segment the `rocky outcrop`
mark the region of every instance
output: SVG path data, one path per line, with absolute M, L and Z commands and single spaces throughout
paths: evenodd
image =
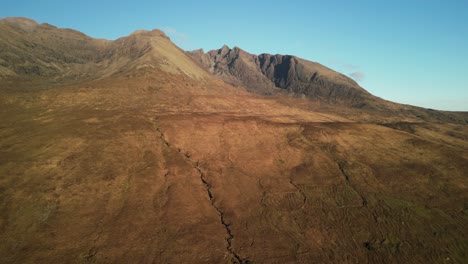
M 257 56 L 248 53 L 236 47 L 231 49 L 225 45 L 220 50 L 213 50 L 206 53 L 202 50 L 198 50 L 188 53 L 194 60 L 211 73 L 220 76 L 225 81 L 233 85 L 245 87 L 247 90 L 261 94 L 272 94 L 278 91 L 278 90 L 268 77 L 264 75 L 260 69 Z
M 272 94 L 280 92 L 295 96 L 304 97 L 314 100 L 330 103 L 335 103 L 357 107 L 363 107 L 372 105 L 377 98 L 371 95 L 351 79 L 320 64 L 298 58 L 294 56 L 286 55 L 274 55 L 266 54 L 254 55 L 246 52 L 237 47 L 231 49 L 225 45 L 220 49 L 216 50 L 212 50 L 206 53 L 201 50 L 196 50 L 188 53 L 191 57 L 207 70 L 212 73 L 219 76 L 226 81 L 237 86 L 244 86 L 247 90 L 262 94 Z

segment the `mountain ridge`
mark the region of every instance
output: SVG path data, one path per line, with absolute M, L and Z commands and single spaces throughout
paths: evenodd
M 0 39 L 0 78 L 14 77 L 27 78 L 32 76 L 43 77 L 44 81 L 52 78 L 58 81 L 69 78 L 86 81 L 108 77 L 117 74 L 135 74 L 144 68 L 149 69 L 160 66 L 171 72 L 183 71 L 190 76 L 198 78 L 208 78 L 203 70 L 198 69 L 184 53 L 176 46 L 170 40 L 161 30 L 138 30 L 127 36 L 113 40 L 95 39 L 75 30 L 58 28 L 45 23 L 41 24 L 29 19 L 17 18 L 7 18 L 0 20 L 0 31 L 5 38 Z M 177 54 L 174 58 L 166 57 Z
M 238 47 L 230 48 L 225 45 L 220 49 L 205 52 L 201 49 L 187 52 L 177 47 L 163 31 L 157 29 L 149 30 L 137 30 L 129 35 L 113 40 L 95 39 L 73 29 L 62 29 L 45 23 L 39 24 L 33 20 L 15 17 L 0 20 L 0 31 L 4 38 L 0 39 L 0 79 L 27 80 L 55 85 L 63 83 L 78 83 L 120 76 L 128 76 L 147 75 L 153 73 L 158 69 L 175 74 L 181 73 L 202 83 L 217 78 L 227 83 L 257 94 L 271 96 L 291 96 L 297 98 L 303 98 L 315 103 L 339 107 L 350 107 L 357 110 L 372 111 L 376 119 L 389 118 L 393 116 L 410 117 L 413 121 L 418 119 L 462 123 L 468 123 L 467 114 L 436 111 L 393 103 L 370 94 L 351 78 L 315 62 L 308 61 L 291 55 L 251 54 Z
M 197 62 L 210 72 L 223 78 L 227 81 L 235 85 L 242 85 L 248 88 L 248 90 L 260 93 L 271 93 L 279 89 L 291 94 L 334 103 L 349 100 L 351 94 L 353 98 L 357 97 L 370 97 L 371 95 L 353 80 L 342 74 L 326 67 L 318 63 L 306 60 L 292 55 L 270 54 L 264 53 L 257 55 L 251 54 L 241 49 L 237 46 L 231 49 L 226 44 L 222 48 L 204 53 L 202 49 L 188 52 Z M 347 104 L 355 106 L 363 103 L 350 100 Z
M 236 46 L 231 49 L 226 44 L 219 49 L 211 50 L 206 52 L 202 49 L 187 52 L 199 65 L 211 73 L 232 85 L 246 88 L 248 91 L 267 96 L 283 95 L 306 99 L 322 104 L 349 107 L 359 110 L 373 112 L 375 116 L 390 117 L 390 116 L 409 117 L 416 119 L 438 121 L 442 122 L 446 121 L 464 124 L 468 123 L 468 115 L 464 112 L 436 111 L 429 109 L 387 101 L 370 93 L 359 85 L 356 81 L 319 63 L 306 60 L 293 55 L 270 54 L 264 53 L 257 55 L 248 53 Z

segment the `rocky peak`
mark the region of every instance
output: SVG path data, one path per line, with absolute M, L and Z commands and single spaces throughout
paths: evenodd
M 223 45 L 221 49 L 218 50 L 218 54 L 219 54 L 224 57 L 225 55 L 229 53 L 231 49 L 226 45 Z
M 245 87 L 249 90 L 262 94 L 269 94 L 284 90 L 289 94 L 329 103 L 335 103 L 360 107 L 364 105 L 368 105 L 368 101 L 372 101 L 372 96 L 355 82 L 349 78 L 324 66 L 317 63 L 301 59 L 291 55 L 269 54 L 263 54 L 257 55 L 251 54 L 237 47 L 231 49 L 225 45 L 217 50 L 213 50 L 206 53 L 196 52 L 189 53 L 190 56 L 201 64 L 209 71 L 220 76 L 226 81 L 232 84 Z

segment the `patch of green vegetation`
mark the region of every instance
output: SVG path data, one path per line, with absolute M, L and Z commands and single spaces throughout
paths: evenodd
M 382 198 L 385 204 L 391 208 L 393 209 L 397 209 L 406 208 L 414 205 L 412 202 L 404 200 L 391 197 L 387 196 L 386 196 Z
M 123 183 L 123 192 L 126 193 L 127 193 L 130 187 L 130 179 L 126 181 Z
M 455 263 L 465 263 L 468 258 L 468 239 L 463 239 L 465 240 L 456 240 L 448 246 L 448 249 L 450 253 L 450 255 L 452 259 Z
M 433 216 L 432 210 L 422 206 L 409 201 L 396 198 L 392 197 L 384 196 L 383 200 L 387 206 L 388 206 L 392 209 L 398 210 L 401 209 L 409 209 L 411 214 L 419 218 L 431 219 Z
M 81 253 L 78 257 L 78 262 L 76 263 L 82 264 L 86 264 L 95 263 L 96 261 L 96 259 L 94 255 L 90 255 L 89 252 L 85 252 L 87 253 Z
M 382 244 L 388 248 L 393 254 L 397 253 L 401 244 L 401 240 L 400 239 L 397 235 L 393 234 L 388 234 L 385 238 Z
M 415 212 L 417 216 L 429 219 L 432 217 L 431 211 L 428 209 L 421 206 L 414 206 L 416 207 L 412 208 L 414 212 Z
M 50 218 L 53 213 L 57 210 L 58 206 L 58 201 L 46 201 L 42 199 L 37 198 L 32 201 L 24 201 L 16 212 L 12 218 L 15 222 L 19 230 L 35 230 L 39 228 L 45 224 Z

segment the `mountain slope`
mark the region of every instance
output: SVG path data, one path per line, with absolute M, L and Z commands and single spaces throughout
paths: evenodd
M 224 45 L 220 50 L 213 50 L 205 53 L 201 50 L 189 52 L 190 55 L 204 67 L 211 72 L 222 77 L 225 80 L 235 85 L 240 85 L 245 87 L 249 90 L 263 94 L 269 94 L 283 90 L 290 94 L 306 97 L 313 100 L 346 105 L 357 107 L 362 107 L 379 99 L 372 96 L 355 82 L 349 78 L 343 75 L 314 62 L 308 61 L 289 55 L 276 55 L 264 54 L 256 55 L 250 54 L 236 47 L 231 49 Z
M 9 35 L 7 48 L 40 68 L 54 57 L 54 70 L 27 73 L 16 70 L 15 60 L 3 65 L 17 75 L 0 79 L 0 239 L 0 263 L 465 263 L 467 259 L 468 193 L 468 125 L 426 122 L 410 113 L 387 111 L 384 118 L 379 112 L 338 104 L 326 104 L 281 95 L 261 96 L 227 84 L 201 68 L 159 31 L 139 31 L 115 41 L 99 41 L 74 32 L 75 40 L 63 29 L 27 32 L 38 25 L 30 21 L 14 19 L 25 29 L 21 30 L 2 24 Z M 63 35 L 75 51 L 56 47 L 52 50 L 28 48 L 34 43 L 40 45 L 41 33 L 48 37 Z M 262 72 L 254 81 L 272 83 Z M 54 56 L 59 53 L 64 57 L 76 57 L 72 63 Z M 443 117 L 446 113 L 433 111 Z
M 144 68 L 148 71 L 157 67 L 161 67 L 172 73 L 183 72 L 194 78 L 208 78 L 206 72 L 193 65 L 193 61 L 189 58 L 174 45 L 162 31 L 157 30 L 149 31 L 139 30 L 129 36 L 118 39 L 114 41 L 94 39 L 74 30 L 57 28 L 48 24 L 38 24 L 34 21 L 23 18 L 7 18 L 0 21 L 0 78 L 38 78 L 44 80 L 62 81 L 71 79 L 81 81 L 103 78 L 117 74 L 131 74 Z
M 59 29 L 48 24 L 38 24 L 34 21 L 22 18 L 9 18 L 0 20 L 0 30 L 1 34 L 0 43 L 0 77 L 13 76 L 34 76 L 55 77 L 59 75 L 74 75 L 86 73 L 85 65 L 88 63 L 98 63 L 104 60 L 106 56 L 106 52 L 112 44 L 110 41 L 100 40 L 93 39 L 77 31 L 65 29 Z

